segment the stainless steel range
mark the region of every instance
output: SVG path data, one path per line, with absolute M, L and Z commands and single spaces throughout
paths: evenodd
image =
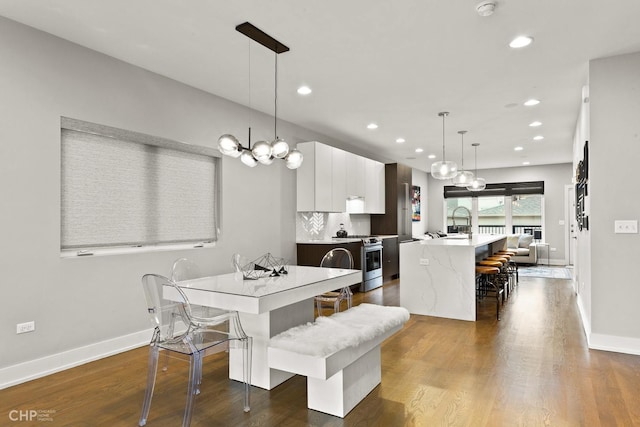
M 347 236 L 353 238 L 362 238 L 361 261 L 361 266 L 363 277 L 359 290 L 365 292 L 382 286 L 383 282 L 382 267 L 383 263 L 382 252 L 383 247 L 380 239 L 374 236 L 363 236 L 358 235 L 354 236 Z

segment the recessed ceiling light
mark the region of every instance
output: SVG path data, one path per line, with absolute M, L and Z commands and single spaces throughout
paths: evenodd
M 397 138 L 396 141 L 396 143 L 404 143 L 405 141 L 405 139 L 403 138 Z
M 422 153 L 424 150 L 421 148 L 416 148 L 415 151 L 417 153 Z
M 523 165 L 527 166 L 525 165 L 530 165 L 530 162 L 529 161 L 525 161 L 521 164 Z
M 432 154 L 428 155 L 428 158 L 431 159 L 435 159 L 436 157 L 436 155 L 435 154 Z
M 367 125 L 367 128 L 371 130 L 377 129 L 378 127 L 378 125 L 374 123 L 371 123 Z
M 539 100 L 535 99 L 530 99 L 524 102 L 525 107 L 526 106 L 534 106 L 539 104 L 540 102 Z
M 524 148 L 522 146 L 518 146 L 514 148 L 514 151 L 522 151 Z
M 312 93 L 312 89 L 307 86 L 302 86 L 297 89 L 297 93 L 301 95 L 308 95 Z
M 525 47 L 529 45 L 533 42 L 533 38 L 529 36 L 518 36 L 509 43 L 510 48 L 520 48 Z
M 543 140 L 544 138 L 544 136 L 540 135 L 536 135 L 538 136 L 533 137 L 533 140 L 540 141 L 538 140 Z
M 538 121 L 534 121 L 529 124 L 530 127 L 537 127 L 542 125 L 542 123 Z

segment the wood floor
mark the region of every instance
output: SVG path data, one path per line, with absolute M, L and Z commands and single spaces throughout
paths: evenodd
M 251 413 L 242 412 L 242 389 L 239 383 L 228 380 L 226 353 L 206 358 L 201 395 L 197 398 L 192 426 L 622 426 L 640 426 L 640 357 L 587 349 L 569 280 L 521 277 L 519 286 L 505 306 L 501 321 L 495 321 L 495 305 L 491 300 L 480 304 L 478 322 L 468 322 L 413 315 L 402 330 L 384 343 L 382 349 L 382 383 L 343 419 L 306 409 L 306 378 L 297 376 L 270 391 L 252 387 Z M 147 348 L 141 348 L 0 391 L 0 426 L 136 426 L 140 412 L 146 379 Z M 186 364 L 175 361 L 167 372 L 159 372 L 148 426 L 179 426 L 181 421 L 186 389 Z M 354 303 L 369 302 L 390 305 L 399 304 L 398 281 L 381 289 L 354 296 Z M 36 410 L 49 417 L 50 423 L 21 421 L 11 422 L 9 416 L 11 410 Z

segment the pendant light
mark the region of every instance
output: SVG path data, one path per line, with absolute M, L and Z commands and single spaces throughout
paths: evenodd
M 481 144 L 477 143 L 473 143 L 472 145 L 475 151 L 475 159 L 474 163 L 475 169 L 475 176 L 473 180 L 470 185 L 465 188 L 470 191 L 483 191 L 486 187 L 486 183 L 485 179 L 477 177 L 477 147 Z
M 464 135 L 468 131 L 462 130 L 457 133 L 461 135 L 462 144 L 461 145 L 461 167 L 458 171 L 456 176 L 452 180 L 452 184 L 458 187 L 465 187 L 471 184 L 471 183 L 474 178 L 474 174 L 470 171 L 464 170 L 464 158 L 463 154 L 464 150 Z
M 274 118 L 274 141 L 258 141 L 251 148 L 250 128 L 248 147 L 243 147 L 235 136 L 228 134 L 222 135 L 218 140 L 218 147 L 221 153 L 235 158 L 239 157 L 242 163 L 250 167 L 254 167 L 259 163 L 266 165 L 271 165 L 276 158 L 284 160 L 287 168 L 296 169 L 300 167 L 303 161 L 303 155 L 298 150 L 290 148 L 287 142 L 280 138 L 277 133 L 277 104 L 278 82 L 278 54 L 289 51 L 289 48 L 248 22 L 236 26 L 236 30 L 271 50 L 275 53 Z
M 445 154 L 445 118 L 450 112 L 439 112 L 438 116 L 442 117 L 443 123 L 443 154 L 442 161 L 435 162 L 431 166 L 431 173 L 432 177 L 436 179 L 443 180 L 451 179 L 456 176 L 457 172 L 457 167 L 456 162 L 446 161 Z

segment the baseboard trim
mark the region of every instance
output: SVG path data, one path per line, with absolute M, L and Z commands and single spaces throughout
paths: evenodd
M 580 294 L 577 294 L 577 304 L 583 328 L 583 330 L 587 340 L 587 344 L 590 348 L 591 325 L 587 316 L 586 317 L 586 312 L 584 308 L 583 302 Z M 577 284 L 574 278 L 573 283 L 574 290 L 578 289 L 577 288 Z
M 153 333 L 152 328 L 88 345 L 10 366 L 0 369 L 0 390 L 35 379 L 120 353 L 148 344 Z
M 640 339 L 636 338 L 624 337 L 592 333 L 589 340 L 589 348 L 591 349 L 636 355 L 640 355 Z

